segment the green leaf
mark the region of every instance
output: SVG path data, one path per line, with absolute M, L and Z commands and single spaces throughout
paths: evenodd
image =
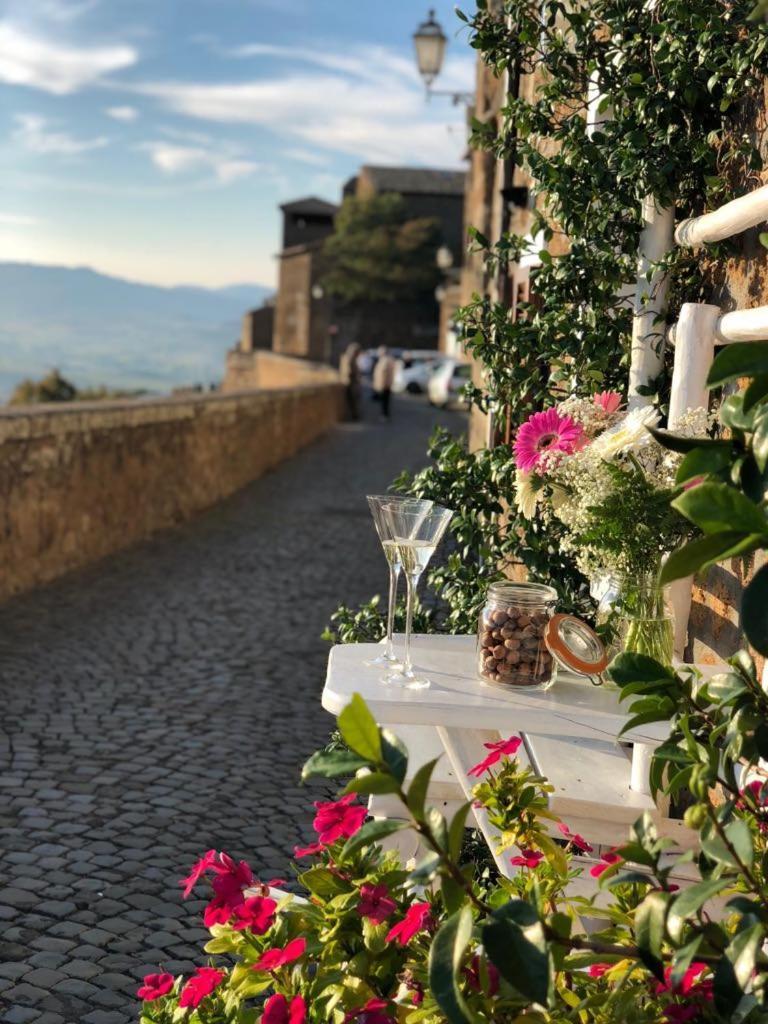
M 534 907 L 523 900 L 513 899 L 497 910 L 482 931 L 483 944 L 489 957 L 504 978 L 522 995 L 546 1006 L 550 999 L 552 984 L 552 966 L 543 926 Z
M 757 548 L 763 543 L 763 538 L 755 534 L 746 534 L 731 531 L 715 533 L 709 536 L 699 537 L 673 552 L 664 564 L 661 575 L 661 583 L 665 584 L 706 569 L 728 558 L 739 556 Z
M 758 236 L 760 243 L 766 248 L 768 248 L 768 232 L 761 232 Z
M 734 394 L 729 396 L 721 403 L 720 414 L 720 420 L 723 425 L 733 430 L 748 432 L 752 430 L 754 421 L 752 413 L 745 413 L 743 407 L 743 394 Z
M 428 966 L 430 988 L 435 1000 L 450 1024 L 472 1024 L 473 1017 L 464 1000 L 461 989 L 460 971 L 463 957 L 472 935 L 472 913 L 467 905 L 446 920 L 434 937 L 430 950 Z
M 621 653 L 611 662 L 609 670 L 611 678 L 619 687 L 626 683 L 645 682 L 654 682 L 662 680 L 674 681 L 674 675 L 669 667 L 663 665 L 646 655 L 634 653 Z
M 764 565 L 755 575 L 742 593 L 741 618 L 741 625 L 748 641 L 758 652 L 764 656 L 768 655 L 768 565 Z
M 407 792 L 407 806 L 415 816 L 422 817 L 424 813 L 424 806 L 433 771 L 440 758 L 438 757 L 421 766 L 414 776 Z
M 338 749 L 329 751 L 321 750 L 313 754 L 303 766 L 301 776 L 303 780 L 318 776 L 329 778 L 353 775 L 361 768 L 365 767 L 369 763 L 349 750 Z
M 409 878 L 411 881 L 423 886 L 430 884 L 434 878 L 441 864 L 441 859 L 439 854 L 433 851 L 427 853 L 416 865 L 410 873 Z
M 718 448 L 733 451 L 733 441 L 722 439 L 707 439 L 683 437 L 666 430 L 654 427 L 646 427 L 662 447 L 683 454 L 699 449 L 707 449 L 714 450 Z
M 736 934 L 726 949 L 716 968 L 714 980 L 714 995 L 715 1007 L 726 1019 L 730 1018 L 740 1002 L 751 980 L 755 968 L 756 958 L 764 938 L 763 927 L 757 924 Z
M 349 838 L 342 849 L 340 857 L 344 859 L 366 846 L 371 845 L 392 834 L 409 827 L 409 822 L 392 819 L 376 819 L 365 824 L 354 835 Z
M 721 447 L 713 448 L 702 447 L 693 449 L 685 455 L 677 471 L 676 482 L 681 484 L 698 477 L 716 474 L 723 471 L 731 465 L 732 453 L 728 448 Z
M 768 342 L 747 342 L 727 345 L 718 354 L 712 364 L 707 380 L 707 386 L 716 387 L 743 377 L 754 377 L 768 374 Z
M 665 934 L 665 922 L 669 897 L 666 893 L 658 891 L 652 891 L 645 898 L 635 912 L 635 932 L 637 943 L 643 955 L 643 961 L 659 979 L 663 981 L 663 966 L 661 960 L 662 946 Z
M 703 941 L 703 936 L 697 935 L 693 940 L 675 952 L 670 981 L 673 988 L 678 988 L 682 983 L 684 976 L 694 959 Z
M 683 493 L 672 502 L 672 506 L 706 533 L 731 532 L 737 531 L 747 534 L 758 534 L 764 538 L 768 537 L 768 522 L 762 510 L 737 491 L 725 484 L 705 482 Z
M 687 919 L 696 913 L 706 902 L 732 884 L 732 880 L 720 878 L 714 879 L 710 878 L 694 884 L 680 893 L 673 901 L 670 907 L 668 916 L 670 920 L 676 918 L 682 921 Z
M 327 868 L 318 866 L 301 873 L 298 877 L 299 882 L 311 893 L 322 898 L 329 898 L 349 891 L 349 885 Z
M 463 843 L 467 817 L 472 806 L 472 802 L 465 802 L 456 812 L 449 826 L 448 839 L 448 852 L 452 860 L 458 861 Z
M 746 822 L 737 818 L 728 824 L 725 828 L 725 835 L 742 863 L 751 868 L 754 857 L 754 846 L 752 834 Z
M 348 783 L 343 792 L 344 794 L 353 793 L 364 795 L 397 793 L 400 789 L 397 782 L 389 773 L 365 771 L 357 776 Z
M 343 739 L 350 748 L 362 757 L 373 763 L 379 763 L 382 759 L 382 746 L 379 728 L 363 699 L 358 693 L 354 693 L 349 704 L 338 715 L 337 723 Z
M 407 773 L 408 761 L 407 750 L 402 742 L 389 729 L 383 728 L 380 733 L 381 743 L 381 752 L 384 763 L 401 786 Z
M 745 412 L 750 410 L 763 399 L 768 396 L 768 374 L 755 377 L 750 383 L 743 395 L 743 407 Z

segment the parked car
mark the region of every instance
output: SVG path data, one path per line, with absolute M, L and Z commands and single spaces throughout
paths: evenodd
M 414 394 L 426 393 L 430 379 L 437 368 L 443 364 L 446 359 L 434 350 L 424 350 L 414 351 L 404 351 L 397 361 L 393 385 L 393 391 L 399 393 L 406 392 Z
M 428 384 L 428 395 L 430 404 L 443 408 L 447 407 L 452 404 L 466 404 L 461 394 L 462 389 L 471 379 L 471 364 L 451 358 L 444 361 L 431 377 Z

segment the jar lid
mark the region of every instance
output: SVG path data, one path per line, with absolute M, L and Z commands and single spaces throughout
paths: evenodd
M 584 676 L 599 676 L 607 667 L 609 659 L 602 641 L 588 624 L 575 616 L 559 613 L 551 617 L 544 631 L 544 641 L 552 656 L 563 668 Z

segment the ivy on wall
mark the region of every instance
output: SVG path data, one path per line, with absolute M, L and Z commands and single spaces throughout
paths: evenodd
M 649 195 L 661 206 L 675 205 L 677 221 L 732 198 L 729 181 L 748 191 L 761 160 L 750 136 L 738 127 L 741 103 L 761 91 L 768 46 L 768 25 L 747 22 L 754 0 L 579 0 L 565 4 L 556 0 L 478 0 L 475 12 L 458 14 L 469 28 L 471 45 L 496 75 L 509 70 L 536 77 L 533 99 L 509 96 L 498 122 L 474 122 L 471 143 L 521 167 L 531 178 L 536 202 L 529 237 L 540 235 L 557 255 L 542 251 L 541 266 L 532 271 L 532 300 L 512 323 L 505 307 L 480 294 L 461 312 L 467 349 L 484 364 L 485 387 L 469 396 L 479 408 L 507 421 L 511 432 L 533 411 L 574 394 L 588 394 L 609 386 L 626 390 L 641 203 Z M 400 478 L 398 486 L 458 509 L 452 527 L 455 547 L 447 562 L 432 569 L 430 583 L 446 603 L 445 616 L 434 624 L 451 631 L 472 631 L 486 585 L 517 561 L 535 578 L 550 580 L 560 591 L 563 607 L 586 611 L 586 582 L 559 552 L 557 535 L 504 510 L 514 493 L 514 464 L 508 444 L 471 454 L 456 440 L 439 435 L 430 449 L 432 464 L 413 479 Z M 670 320 L 681 301 L 706 300 L 708 284 L 689 254 L 676 249 L 663 260 L 670 284 Z M 531 244 L 527 238 L 507 234 L 494 244 L 475 232 L 474 244 L 483 247 L 490 268 L 499 274 Z M 588 133 L 585 103 L 591 78 L 605 97 L 596 129 Z M 664 373 L 647 391 L 664 412 L 667 382 Z M 347 611 L 342 624 L 354 640 L 354 614 Z

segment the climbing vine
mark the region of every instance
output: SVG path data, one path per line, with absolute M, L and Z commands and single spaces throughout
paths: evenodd
M 479 293 L 460 313 L 466 348 L 484 366 L 484 388 L 470 388 L 473 405 L 493 415 L 506 437 L 532 412 L 574 394 L 588 394 L 609 386 L 626 390 L 641 203 L 647 195 L 661 207 L 675 204 L 677 220 L 695 215 L 749 189 L 760 160 L 753 140 L 741 124 L 742 99 L 758 94 L 765 70 L 768 25 L 747 22 L 754 0 L 579 0 L 565 4 L 556 0 L 478 0 L 474 13 L 459 12 L 473 47 L 494 74 L 531 75 L 536 87 L 518 96 L 508 95 L 498 120 L 473 122 L 471 144 L 521 168 L 530 179 L 535 205 L 527 237 L 507 233 L 495 244 L 474 231 L 471 244 L 484 252 L 489 275 L 503 274 L 536 237 L 545 244 L 531 278 L 532 301 L 522 305 L 513 323 L 505 305 Z M 549 579 L 559 589 L 564 606 L 586 609 L 586 582 L 559 549 L 557 534 L 514 513 L 514 465 L 509 444 L 470 454 L 460 441 L 441 435 L 432 441 L 430 468 L 397 486 L 455 507 L 453 554 L 432 570 L 430 582 L 446 603 L 445 613 L 432 620 L 438 628 L 470 632 L 486 584 L 519 563 L 534 577 Z M 680 303 L 708 297 L 709 281 L 685 251 L 675 249 L 662 260 L 669 282 L 669 320 Z M 644 390 L 664 413 L 669 376 L 664 372 Z M 598 88 L 597 123 L 588 131 L 586 102 L 591 80 Z M 353 617 L 346 616 L 347 637 L 354 639 Z

